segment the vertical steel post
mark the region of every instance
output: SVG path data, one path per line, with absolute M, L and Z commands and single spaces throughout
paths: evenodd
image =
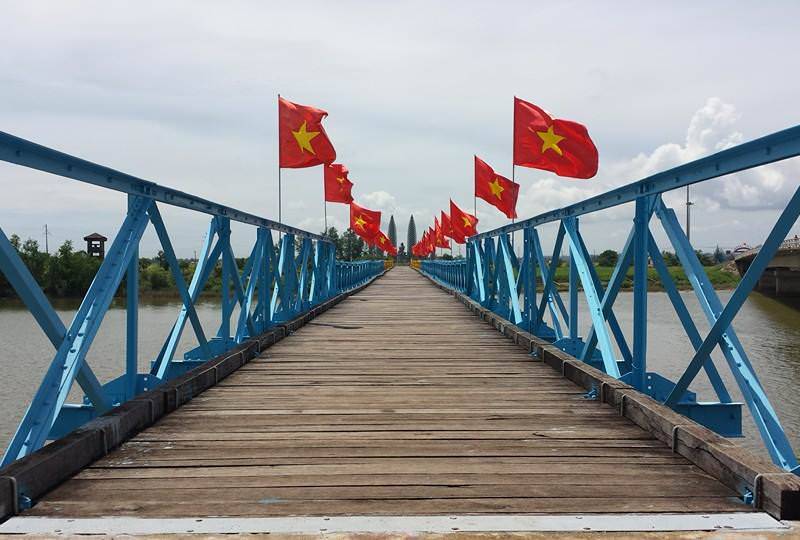
M 634 314 L 633 329 L 634 335 L 631 385 L 642 392 L 645 388 L 646 378 L 647 328 L 648 254 L 649 224 L 651 197 L 643 196 L 636 199 L 634 223 L 635 228 L 634 245 Z
M 222 339 L 223 349 L 227 349 L 230 339 L 230 319 L 234 302 L 231 297 L 230 288 L 232 277 L 232 272 L 236 270 L 230 268 L 230 262 L 228 258 L 224 256 L 225 252 L 230 249 L 230 222 L 228 218 L 218 217 L 219 223 L 219 241 L 222 247 L 222 271 L 221 294 L 221 306 L 222 318 L 218 336 Z
M 138 312 L 139 290 L 139 250 L 138 245 L 134 251 L 126 273 L 126 355 L 125 394 L 127 400 L 137 395 L 138 364 Z M 128 211 L 134 210 L 135 197 L 132 195 L 128 195 Z
M 580 253 L 580 246 L 574 246 L 575 249 L 570 250 L 569 283 L 569 339 L 578 339 L 578 268 L 575 260 L 576 254 Z M 578 218 L 567 218 L 571 220 L 576 235 L 579 227 Z M 593 264 L 590 259 L 585 262 L 589 265 Z M 570 240 L 571 245 L 574 240 Z
M 536 258 L 534 254 L 534 229 L 531 227 L 524 229 L 523 243 L 523 265 L 525 269 L 524 296 L 523 300 L 525 317 L 528 332 L 531 332 L 533 327 L 533 313 L 536 306 L 536 275 L 537 269 Z

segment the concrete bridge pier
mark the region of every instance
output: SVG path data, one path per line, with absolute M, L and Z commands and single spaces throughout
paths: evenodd
M 759 292 L 776 296 L 789 297 L 800 297 L 800 268 L 772 268 L 765 271 L 759 280 L 757 288 Z

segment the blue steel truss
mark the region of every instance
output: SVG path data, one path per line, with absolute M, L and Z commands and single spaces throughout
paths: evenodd
M 800 187 L 790 199 L 756 257 L 725 306 L 720 301 L 675 214 L 662 200 L 662 194 L 688 185 L 800 155 L 800 125 L 740 145 L 585 200 L 469 238 L 465 260 L 449 261 L 422 260 L 420 270 L 445 285 L 464 293 L 501 316 L 687 416 L 725 436 L 741 436 L 741 404 L 733 401 L 710 354 L 719 347 L 775 465 L 800 475 L 797 457 L 731 323 L 800 214 Z M 647 368 L 647 260 L 651 260 L 695 353 L 676 383 Z M 579 229 L 579 216 L 630 203 L 636 205 L 633 225 L 608 283 L 603 288 Z M 702 336 L 676 287 L 650 229 L 653 216 L 660 222 L 691 284 L 711 331 Z M 633 335 L 625 337 L 612 307 L 631 266 L 633 270 Z M 567 303 L 563 300 L 554 278 L 565 241 L 568 245 L 570 265 Z M 718 401 L 701 403 L 689 388 L 701 369 L 707 375 Z M 559 223 L 549 264 L 544 255 L 537 228 L 548 223 Z M 579 284 L 587 304 L 592 324 L 586 336 L 578 336 L 578 310 Z M 523 230 L 523 253 L 519 258 L 510 247 L 509 234 Z
M 384 261 L 337 262 L 334 244 L 320 236 L 128 175 L 0 132 L 0 160 L 122 192 L 128 195 L 128 211 L 94 279 L 69 327 L 65 327 L 4 232 L 0 228 L 0 268 L 55 349 L 54 357 L 3 458 L 2 465 L 34 452 L 48 441 L 62 436 L 80 425 L 139 394 L 177 376 L 273 326 L 292 319 L 325 300 L 363 284 L 384 270 Z M 183 305 L 148 373 L 138 373 L 138 254 L 141 237 L 150 223 L 156 232 Z M 126 286 L 127 309 L 125 372 L 115 379 L 102 385 L 85 359 L 109 306 L 124 279 Z M 206 238 L 190 282 L 185 282 L 168 232 L 159 210 L 161 203 L 211 215 Z M 222 274 L 221 323 L 214 336 L 208 337 L 194 308 L 211 274 L 219 266 Z M 239 269 L 231 245 L 231 220 L 255 226 L 255 242 L 243 269 Z M 199 346 L 178 358 L 178 344 L 188 321 Z M 67 403 L 68 394 L 76 381 L 85 393 L 83 404 Z M 272 233 L 281 233 L 277 247 Z M 234 327 L 230 321 L 238 309 Z

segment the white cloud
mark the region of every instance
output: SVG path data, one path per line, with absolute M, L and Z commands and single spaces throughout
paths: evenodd
M 466 210 L 472 207 L 472 156 L 475 152 L 509 176 L 511 95 L 526 97 L 561 117 L 586 123 L 601 152 L 601 174 L 591 182 L 561 179 L 540 171 L 516 169 L 521 189 L 520 216 L 525 217 L 580 199 L 742 140 L 787 127 L 787 111 L 794 110 L 800 77 L 785 67 L 785 57 L 763 52 L 786 49 L 794 41 L 800 5 L 732 5 L 717 11 L 700 3 L 611 10 L 601 3 L 585 3 L 577 19 L 570 4 L 529 5 L 521 1 L 496 4 L 466 0 L 456 9 L 449 3 L 306 2 L 301 4 L 238 1 L 224 4 L 180 0 L 140 5 L 81 0 L 65 5 L 35 0 L 10 4 L 3 12 L 3 46 L 0 50 L 0 129 L 127 172 L 273 219 L 277 216 L 276 93 L 329 110 L 326 126 L 341 161 L 350 168 L 357 201 L 395 215 L 398 231 L 404 231 L 412 210 L 421 231 L 451 197 Z M 7 233 L 38 236 L 45 221 L 67 239 L 95 230 L 111 235 L 121 221 L 125 198 L 68 182 L 47 197 L 53 178 L 31 182 L 21 168 L 0 169 L 0 188 L 14 197 L 3 197 L 0 224 Z M 698 236 L 725 243 L 755 241 L 796 184 L 798 166 L 789 164 L 734 177 L 695 190 Z M 320 169 L 283 170 L 283 220 L 290 224 L 321 229 L 323 211 Z M 184 211 L 171 230 L 178 254 L 188 255 L 203 233 L 206 218 L 193 222 Z M 582 220 L 603 224 L 597 242 L 624 234 L 630 212 L 622 209 Z M 492 208 L 479 201 L 478 212 L 483 230 L 508 222 Z M 345 205 L 328 205 L 329 222 L 348 223 Z M 570 40 L 558 25 L 541 24 L 570 17 Z M 724 93 L 726 100 L 709 100 L 693 117 L 690 113 L 708 97 Z M 144 255 L 158 248 L 148 240 L 141 248 Z M 711 10 L 716 24 L 710 31 L 706 22 Z M 730 230 L 711 227 L 718 222 L 731 223 Z M 487 29 L 505 27 L 502 35 Z
M 378 210 L 387 213 L 393 212 L 397 207 L 397 202 L 395 196 L 386 191 L 379 190 L 361 195 L 356 202 L 360 205 L 373 210 Z

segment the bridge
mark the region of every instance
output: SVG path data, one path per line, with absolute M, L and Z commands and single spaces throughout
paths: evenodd
M 129 210 L 74 320 L 65 328 L 5 234 L 0 232 L 0 268 L 54 347 L 53 360 L 5 454 L 0 480 L 0 533 L 62 534 L 427 532 L 612 531 L 791 531 L 785 520 L 800 519 L 800 482 L 797 456 L 733 328 L 734 317 L 800 214 L 800 188 L 789 201 L 726 305 L 718 299 L 663 192 L 800 155 L 800 126 L 761 138 L 580 202 L 469 238 L 464 260 L 413 260 L 411 267 L 394 267 L 389 260 L 341 262 L 326 238 L 105 167 L 5 134 L 0 134 L 0 160 L 123 193 Z M 138 246 L 147 224 L 154 226 L 183 302 L 148 373 L 137 372 Z M 650 257 L 696 354 L 673 361 L 684 369 L 676 382 L 647 367 L 647 268 Z M 634 224 L 609 283 L 599 281 L 579 227 L 579 217 L 623 204 L 635 205 Z M 122 279 L 128 315 L 121 375 L 101 384 L 85 357 Z M 159 208 L 166 204 L 210 216 L 207 240 L 190 283 L 185 282 Z M 650 226 L 657 218 L 689 278 L 710 330 L 703 337 L 673 282 Z M 219 265 L 223 276 L 220 327 L 209 338 L 194 308 L 212 270 Z M 633 338 L 623 331 L 613 307 L 629 267 L 634 266 Z M 746 410 L 758 428 L 772 464 L 735 444 Z M 253 246 L 244 268 L 238 268 L 231 246 L 231 221 L 253 227 Z M 553 281 L 563 246 L 568 246 L 571 261 L 566 302 Z M 712 384 L 717 401 L 703 400 L 689 388 L 702 369 Z M 548 223 L 558 228 L 548 263 L 539 231 Z M 579 294 L 589 306 L 591 331 L 578 335 Z M 177 346 L 188 323 L 200 346 L 181 353 Z M 75 382 L 86 394 L 81 403 L 66 402 Z M 727 388 L 719 368 L 730 370 L 737 388 Z M 511 248 L 515 233 L 522 233 L 521 252 Z
M 756 286 L 759 291 L 779 297 L 800 297 L 800 239 L 796 237 L 787 239 L 782 243 L 760 277 Z M 740 274 L 744 275 L 748 270 L 750 265 L 760 250 L 760 246 L 735 255 L 735 263 Z

